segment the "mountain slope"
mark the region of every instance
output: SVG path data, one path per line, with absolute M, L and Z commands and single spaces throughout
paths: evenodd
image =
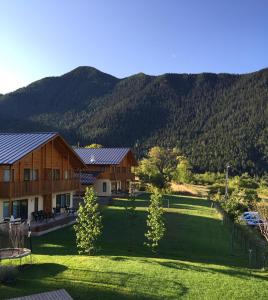
M 55 130 L 60 132 L 72 143 L 88 143 L 95 142 L 110 146 L 134 146 L 139 156 L 151 145 L 178 146 L 190 157 L 192 163 L 197 170 L 202 171 L 207 170 L 222 171 L 226 162 L 230 162 L 234 171 L 264 172 L 268 170 L 267 156 L 268 134 L 268 69 L 245 75 L 215 74 L 206 73 L 198 74 L 166 74 L 159 76 L 149 76 L 142 73 L 122 79 L 119 79 L 89 67 L 80 67 L 62 76 L 46 78 L 32 84 L 0 98 L 0 129 L 12 131 L 33 130 Z

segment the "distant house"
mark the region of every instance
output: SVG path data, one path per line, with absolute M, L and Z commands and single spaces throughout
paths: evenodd
M 86 170 L 83 170 L 80 176 L 82 186 L 94 186 L 96 192 L 98 196 L 110 196 L 119 193 L 129 191 L 130 184 L 135 178 L 131 168 L 137 165 L 137 163 L 133 153 L 130 148 L 75 148 L 74 150 L 87 166 Z
M 56 133 L 0 133 L 0 221 L 4 218 L 9 218 L 12 214 L 15 218 L 30 219 L 33 213 L 38 211 L 51 212 L 56 208 L 60 209 L 67 206 L 73 207 L 73 193 L 79 189 L 80 185 L 79 178 L 75 178 L 75 171 L 86 168 L 84 163 L 72 148 Z

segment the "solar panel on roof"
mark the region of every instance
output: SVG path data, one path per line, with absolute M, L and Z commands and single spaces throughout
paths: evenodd
M 52 138 L 58 133 L 48 132 L 46 133 L 0 133 L 0 164 L 12 164 L 26 155 L 40 146 L 45 143 Z

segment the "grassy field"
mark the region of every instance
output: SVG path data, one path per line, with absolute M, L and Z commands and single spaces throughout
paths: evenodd
M 236 248 L 235 256 L 230 254 L 230 237 L 227 229 L 223 226 L 219 216 L 206 200 L 197 198 L 169 196 L 171 208 L 166 209 L 165 217 L 167 226 L 167 235 L 161 244 L 160 251 L 158 257 L 151 254 L 143 245 L 146 214 L 146 207 L 149 199 L 145 196 L 138 199 L 138 209 L 132 249 L 129 248 L 130 237 L 126 215 L 124 207 L 128 201 L 121 199 L 115 200 L 113 206 L 103 209 L 104 221 L 104 233 L 100 244 L 101 248 L 97 257 L 78 256 L 75 244 L 75 240 L 73 228 L 69 227 L 47 235 L 34 239 L 34 264 L 24 269 L 16 283 L 10 286 L 0 285 L 0 299 L 46 291 L 60 288 L 64 288 L 71 294 L 74 299 L 106 299 L 205 299 L 268 299 L 268 272 L 245 269 L 247 258 L 243 251 Z

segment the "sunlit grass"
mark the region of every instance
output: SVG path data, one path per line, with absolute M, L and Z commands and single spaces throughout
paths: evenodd
M 158 255 L 154 255 L 143 246 L 146 221 L 146 211 L 149 198 L 146 194 L 137 201 L 137 217 L 134 232 L 134 244 L 129 248 L 129 229 L 126 214 L 124 207 L 128 202 L 124 199 L 116 199 L 111 207 L 103 208 L 104 231 L 100 244 L 101 248 L 97 256 L 90 257 L 77 254 L 73 228 L 69 227 L 34 239 L 34 264 L 24 269 L 15 285 L 9 286 L 0 286 L 0 299 L 24 295 L 61 288 L 65 288 L 75 299 L 195 299 L 268 299 L 268 279 L 267 272 L 247 269 L 247 255 L 237 247 L 233 256 L 230 251 L 230 236 L 228 230 L 223 226 L 220 217 L 205 199 L 174 196 L 169 197 L 169 209 L 165 203 L 165 217 L 167 229 L 167 234 L 160 246 Z

